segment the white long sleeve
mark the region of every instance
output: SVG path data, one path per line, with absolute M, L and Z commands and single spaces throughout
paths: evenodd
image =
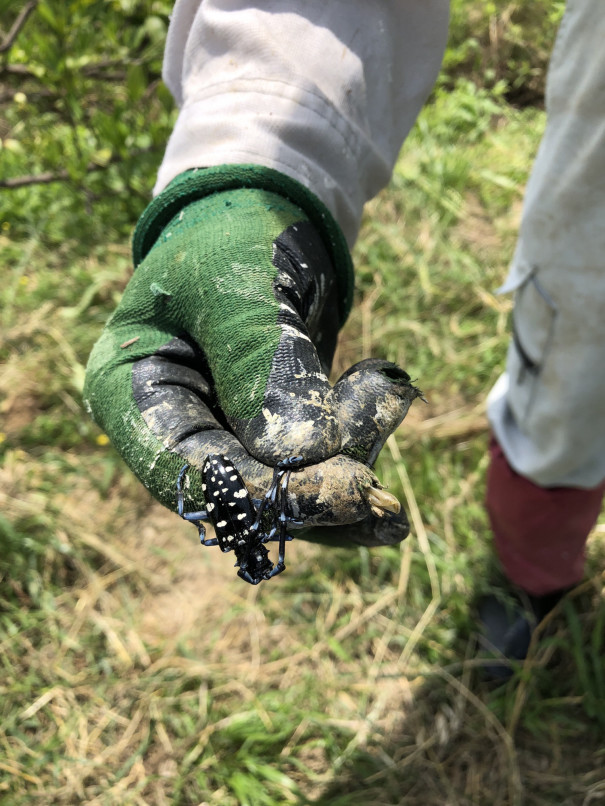
M 307 186 L 325 203 L 340 224 L 350 244 L 356 239 L 364 203 L 387 183 L 402 144 L 433 85 L 439 69 L 446 42 L 449 0 L 304 0 L 265 0 L 254 5 L 238 0 L 177 0 L 170 24 L 164 62 L 164 78 L 181 109 L 158 176 L 155 192 L 160 192 L 176 175 L 190 168 L 242 163 L 260 164 L 281 171 Z

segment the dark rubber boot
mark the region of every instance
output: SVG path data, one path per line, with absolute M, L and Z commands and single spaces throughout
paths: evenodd
M 560 600 L 567 591 L 557 591 L 540 597 L 522 593 L 514 599 L 492 594 L 483 597 L 478 603 L 478 616 L 481 633 L 479 641 L 487 660 L 482 669 L 483 674 L 487 679 L 504 682 L 512 677 L 516 662 L 521 662 L 526 658 L 535 628 Z

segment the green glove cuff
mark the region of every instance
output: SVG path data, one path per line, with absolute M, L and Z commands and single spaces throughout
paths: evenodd
M 133 256 L 135 268 L 141 263 L 152 248 L 166 226 L 188 204 L 218 192 L 244 188 L 253 188 L 276 193 L 301 209 L 318 231 L 332 260 L 339 289 L 338 297 L 340 325 L 344 324 L 352 306 L 354 282 L 353 266 L 348 246 L 339 226 L 325 205 L 310 191 L 295 180 L 275 170 L 256 165 L 225 165 L 217 167 L 191 170 L 179 175 L 148 206 L 139 220 L 133 238 Z

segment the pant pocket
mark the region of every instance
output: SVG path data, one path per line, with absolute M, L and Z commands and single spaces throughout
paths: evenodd
M 509 403 L 513 409 L 519 426 L 528 418 L 539 388 L 540 378 L 552 345 L 557 316 L 557 307 L 540 282 L 539 271 L 534 268 L 524 278 L 516 289 L 512 319 L 512 339 L 508 355 L 509 395 Z

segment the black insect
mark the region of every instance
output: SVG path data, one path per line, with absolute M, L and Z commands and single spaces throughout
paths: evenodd
M 302 521 L 297 520 L 287 514 L 287 490 L 291 473 L 302 465 L 302 456 L 290 457 L 278 463 L 274 469 L 271 486 L 257 508 L 240 474 L 228 458 L 219 454 L 207 456 L 202 469 L 202 488 L 206 502 L 206 510 L 185 513 L 183 485 L 188 464 L 181 469 L 177 481 L 177 511 L 181 517 L 197 526 L 202 544 L 206 546 L 218 545 L 223 552 L 234 551 L 237 560 L 238 576 L 254 585 L 275 576 L 285 570 L 285 543 L 293 538 L 287 532 L 288 524 L 302 526 Z M 279 542 L 278 562 L 274 565 L 264 544 L 271 541 Z M 204 522 L 209 520 L 215 529 L 216 537 L 207 540 Z

